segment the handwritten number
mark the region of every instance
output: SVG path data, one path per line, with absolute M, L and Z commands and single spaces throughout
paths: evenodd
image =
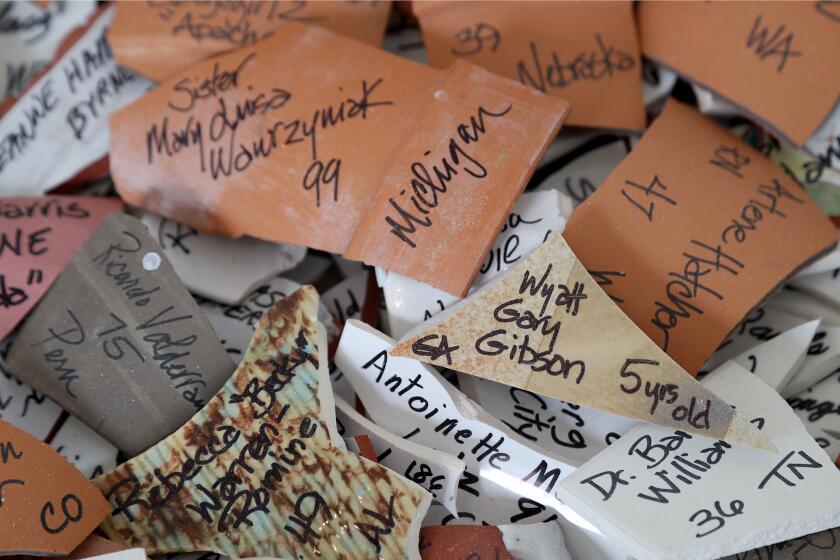
M 466 27 L 457 31 L 454 38 L 463 46 L 461 50 L 453 47 L 451 50 L 452 54 L 459 56 L 463 56 L 475 54 L 484 50 L 486 42 L 490 52 L 495 52 L 500 44 L 501 38 L 500 32 L 495 26 L 480 22 L 473 27 Z
M 54 527 L 48 524 L 47 516 L 55 516 L 55 508 L 51 501 L 46 502 L 41 510 L 40 519 L 41 525 L 44 530 L 51 534 L 60 534 L 71 523 L 79 522 L 83 516 L 83 508 L 81 500 L 73 494 L 66 494 L 61 501 L 61 513 L 65 518 L 59 525 Z
M 626 179 L 624 184 L 642 192 L 646 201 L 649 196 L 658 198 L 668 203 L 673 206 L 677 205 L 676 201 L 663 193 L 667 190 L 667 186 L 661 182 L 656 174 L 648 186 L 643 185 Z M 621 193 L 628 201 L 645 215 L 648 221 L 653 222 L 653 213 L 655 206 L 655 202 L 651 200 L 647 206 L 645 206 L 630 195 L 638 195 L 635 191 L 627 191 L 622 188 Z M 654 189 L 659 189 L 660 192 Z
M 332 158 L 325 164 L 319 160 L 314 161 L 309 167 L 304 175 L 303 186 L 306 191 L 315 189 L 316 197 L 316 207 L 321 207 L 321 185 L 332 185 L 333 189 L 333 202 L 338 202 L 339 176 L 341 164 L 341 159 Z
M 705 532 L 695 534 L 696 538 L 701 538 L 717 531 L 725 525 L 725 519 L 739 515 L 743 513 L 744 506 L 744 502 L 736 499 L 731 502 L 729 506 L 729 512 L 724 511 L 719 501 L 714 501 L 714 508 L 718 515 L 714 515 L 709 509 L 702 509 L 694 513 L 689 519 L 690 522 L 696 522 L 698 528 L 710 522 L 715 521 L 717 525 Z

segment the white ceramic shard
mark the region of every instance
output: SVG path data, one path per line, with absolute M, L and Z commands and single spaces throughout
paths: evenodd
M 640 425 L 559 484 L 561 497 L 591 522 L 624 544 L 629 554 L 638 560 L 710 560 L 840 525 L 840 505 L 836 498 L 840 489 L 840 473 L 777 393 L 755 376 L 731 361 L 703 380 L 713 391 L 728 395 L 734 405 L 778 447 L 778 453 L 771 453 L 662 427 Z
M 840 372 L 836 372 L 808 389 L 787 399 L 788 403 L 800 419 L 807 430 L 827 453 L 832 460 L 836 460 L 840 454 Z
M 336 418 L 339 431 L 344 438 L 366 435 L 369 437 L 377 455 L 377 462 L 423 487 L 443 506 L 451 513 L 457 516 L 457 499 L 458 481 L 465 468 L 464 462 L 454 456 L 416 443 L 394 434 L 364 417 L 340 397 L 336 397 Z
M 551 231 L 562 231 L 565 226 L 565 219 L 560 216 L 558 193 L 553 191 L 523 193 L 519 199 L 481 266 L 471 288 L 471 292 L 480 288 L 526 257 L 540 245 Z M 461 299 L 429 285 L 395 273 L 387 273 L 379 275 L 385 277 L 380 283 L 385 299 L 392 336 L 399 338 L 412 328 L 442 311 Z
M 836 560 L 840 555 L 840 529 L 835 528 L 760 547 L 749 551 L 726 557 L 720 560 Z
M 775 309 L 806 319 L 820 318 L 823 325 L 840 326 L 840 310 L 828 305 L 821 301 L 803 292 L 791 289 L 784 289 L 768 299 L 767 307 Z
M 813 320 L 790 329 L 773 338 L 746 350 L 734 358 L 735 362 L 764 380 L 769 386 L 777 391 L 782 391 L 801 367 L 807 355 L 811 342 L 816 334 L 820 324 L 820 320 Z
M 757 345 L 774 339 L 786 331 L 807 323 L 805 319 L 773 307 L 766 306 L 752 311 L 721 345 L 718 350 L 703 367 L 703 371 L 711 371 L 727 361 L 745 353 Z M 785 397 L 794 395 L 806 389 L 829 375 L 840 366 L 840 327 L 821 324 L 811 340 L 806 355 L 798 369 L 788 376 L 784 385 L 779 388 L 780 394 Z M 751 360 L 745 357 L 745 368 L 750 369 Z
M 794 277 L 794 280 L 817 274 L 833 271 L 840 268 L 840 242 L 837 247 L 829 253 L 802 270 Z
M 7 96 L 18 95 L 37 72 L 49 64 L 61 42 L 76 26 L 82 26 L 95 9 L 97 3 L 92 0 L 79 0 L 72 2 L 49 2 L 46 8 L 34 2 L 10 2 L 3 5 L 3 19 L 7 24 L 0 35 L 0 89 L 0 102 Z
M 541 523 L 510 525 L 503 525 L 497 526 L 501 533 L 503 541 L 508 552 L 515 560 L 575 560 L 568 552 L 562 528 L 558 522 Z
M 772 444 L 757 430 L 740 417 L 726 402 L 699 383 L 663 351 L 622 312 L 586 270 L 559 233 L 552 233 L 537 250 L 483 289 L 405 334 L 390 354 L 410 357 L 576 404 L 638 420 L 669 426 L 742 444 L 772 449 Z
M 58 419 L 62 411 L 60 407 L 53 401 L 39 392 L 9 375 L 3 367 L 2 360 L 0 360 L 0 419 L 9 423 L 41 440 L 45 439 Z
M 309 252 L 300 264 L 291 270 L 285 273 L 283 276 L 302 285 L 307 284 L 314 284 L 318 282 L 331 265 L 332 261 L 329 257 Z
M 295 245 L 274 243 L 245 236 L 233 239 L 218 235 L 203 234 L 191 227 L 151 213 L 143 213 L 141 220 L 157 240 L 184 285 L 193 293 L 224 304 L 236 304 L 252 291 L 272 277 L 295 267 L 303 261 L 307 248 Z
M 796 288 L 835 308 L 840 307 L 840 267 L 831 270 L 796 278 L 790 284 Z
M 588 198 L 604 181 L 629 152 L 629 145 L 623 139 L 617 139 L 596 146 L 570 161 L 546 177 L 537 187 L 538 191 L 553 189 L 565 194 L 571 198 L 575 207 Z
M 345 327 L 335 358 L 337 365 L 345 374 L 364 405 L 368 414 L 378 425 L 391 427 L 401 437 L 456 456 L 467 464 L 458 498 L 459 510 L 466 521 L 484 521 L 491 524 L 515 522 L 523 512 L 517 507 L 517 493 L 506 481 L 524 481 L 532 490 L 533 495 L 550 497 L 551 490 L 561 478 L 568 475 L 578 464 L 526 442 L 444 380 L 434 369 L 412 359 L 388 356 L 392 340 L 363 323 L 351 320 Z M 527 521 L 532 522 L 549 517 L 544 515 Z
M 473 400 L 523 438 L 545 448 L 582 462 L 589 460 L 638 423 L 625 417 L 616 415 L 542 396 L 535 393 L 473 376 L 460 376 L 460 388 Z
M 465 462 L 466 469 L 459 482 L 458 505 L 459 515 L 457 519 L 441 507 L 433 505 L 424 521 L 425 525 L 444 524 L 453 522 L 469 524 L 484 523 L 493 524 L 532 523 L 557 519 L 563 526 L 568 541 L 573 539 L 583 558 L 603 558 L 613 560 L 625 560 L 599 532 L 558 500 L 552 493 L 558 482 L 580 464 L 527 442 L 444 380 L 436 370 L 415 360 L 387 355 L 395 341 L 362 323 L 352 320 L 345 327 L 335 358 L 337 365 L 346 374 L 372 420 L 381 426 L 393 427 L 393 431 L 404 438 L 456 456 Z
M 49 445 L 77 468 L 88 478 L 92 479 L 113 469 L 117 463 L 118 449 L 111 444 L 86 425 L 73 416 L 69 416 L 56 433 Z
M 13 107 L 0 118 L 0 138 L 15 143 L 18 149 L 5 151 L 0 168 L 0 195 L 39 195 L 67 181 L 106 155 L 109 149 L 108 114 L 137 98 L 153 84 L 149 81 L 116 64 L 105 38 L 114 10 L 112 5 L 97 15 L 94 21 L 66 53 L 18 99 Z
M 322 302 L 332 314 L 338 325 L 342 325 L 349 319 L 360 319 L 365 302 L 369 274 L 367 270 L 362 270 L 336 284 L 322 294 Z
M 90 557 L 88 557 L 88 560 L 146 560 L 146 554 L 144 548 L 131 548 L 126 550 Z
M 711 116 L 720 117 L 732 117 L 737 116 L 742 113 L 739 108 L 714 94 L 713 92 L 700 86 L 692 82 L 691 87 L 697 100 L 698 107 L 701 113 Z

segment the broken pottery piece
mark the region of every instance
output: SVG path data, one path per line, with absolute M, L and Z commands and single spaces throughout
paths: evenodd
M 514 2 L 419 2 L 412 5 L 422 31 L 430 65 L 444 69 L 457 59 L 468 60 L 500 75 L 541 91 L 567 99 L 574 107 L 568 123 L 573 126 L 639 130 L 645 127 L 645 111 L 642 92 L 640 52 L 632 4 L 624 1 L 590 3 L 522 1 Z
M 34 307 L 58 275 L 107 214 L 119 211 L 123 204 L 115 198 L 66 196 L 4 198 L 0 199 L 0 340 L 6 338 L 30 309 Z
M 566 402 L 471 375 L 459 376 L 460 387 L 468 396 L 519 435 L 529 441 L 582 463 L 590 459 L 635 426 L 638 422 L 621 416 Z
M 126 453 L 136 455 L 172 432 L 205 404 L 235 369 L 207 321 L 170 266 L 160 247 L 140 221 L 124 214 L 110 214 L 77 253 L 23 325 L 8 352 L 7 367 L 11 373 L 48 396 Z
M 62 410 L 56 403 L 34 389 L 11 376 L 0 359 L 0 401 L 3 405 L 0 409 L 0 418 L 40 440 L 44 440 L 50 432 L 61 414 Z
M 766 384 L 734 362 L 729 362 L 702 380 L 712 391 L 728 395 L 733 405 L 771 440 L 780 451 L 775 454 L 658 426 L 640 425 L 560 483 L 559 496 L 580 514 L 623 545 L 627 553 L 638 560 L 710 560 L 840 525 L 840 508 L 835 497 L 840 490 L 840 472 L 810 436 L 782 398 Z
M 85 27 L 75 32 L 68 50 L 18 98 L 7 112 L 0 114 L 0 196 L 27 196 L 40 195 L 68 181 L 109 154 L 108 115 L 141 95 L 152 83 L 116 65 L 105 37 L 115 7 L 109 6 L 93 15 Z M 108 167 L 103 167 L 97 175 L 105 174 Z
M 233 239 L 218 235 L 205 235 L 190 227 L 150 213 L 144 213 L 141 219 L 158 242 L 184 285 L 194 294 L 225 304 L 237 304 L 250 292 L 273 276 L 291 269 L 300 264 L 306 254 L 306 249 L 300 246 L 274 243 L 248 237 Z
M 390 0 L 355 2 L 331 1 L 303 2 L 295 0 L 277 0 L 269 2 L 242 3 L 238 2 L 205 3 L 201 2 L 127 2 L 119 4 L 108 38 L 117 59 L 123 64 L 156 81 L 162 81 L 173 73 L 199 61 L 236 48 L 252 44 L 276 33 L 283 35 L 282 22 L 292 21 L 319 26 L 378 47 L 382 41 L 391 5 Z
M 72 2 L 51 1 L 45 10 L 31 2 L 23 1 L 3 4 L 4 31 L 0 36 L 0 103 L 7 97 L 19 95 L 36 74 L 50 63 L 64 38 L 75 28 L 84 24 L 96 8 L 96 2 L 92 0 L 81 0 Z
M 562 231 L 566 220 L 560 215 L 558 193 L 554 191 L 543 192 L 526 192 L 521 195 L 487 254 L 471 287 L 471 291 L 480 288 L 527 256 L 541 244 L 552 231 Z M 461 299 L 442 290 L 397 273 L 387 272 L 381 284 L 387 309 L 391 336 L 399 338 L 412 328 L 440 312 Z
M 114 468 L 118 460 L 118 450 L 111 444 L 86 425 L 73 416 L 69 416 L 50 440 L 50 446 L 54 449 L 88 478 L 92 479 Z
M 108 513 L 108 505 L 97 488 L 52 449 L 27 433 L 1 420 L 0 431 L 2 474 L 0 485 L 0 555 L 56 556 L 69 554 L 91 533 Z
M 418 530 L 432 497 L 419 486 L 382 467 L 340 448 L 327 373 L 326 332 L 317 319 L 318 297 L 315 289 L 307 285 L 272 307 L 260 318 L 251 345 L 233 377 L 206 406 L 176 432 L 141 455 L 95 480 L 115 509 L 101 527 L 111 539 L 133 546 L 142 546 L 150 553 L 212 551 L 237 557 L 290 555 L 298 559 L 382 557 L 417 560 Z
M 576 404 L 635 419 L 720 438 L 736 443 L 773 450 L 773 446 L 760 432 L 742 418 L 722 399 L 703 387 L 648 338 L 609 298 L 585 269 L 560 234 L 554 232 L 536 251 L 493 283 L 406 334 L 389 353 L 395 356 L 406 356 Z
M 798 184 L 759 152 L 690 106 L 671 99 L 640 141 L 594 194 L 574 210 L 563 235 L 585 267 L 637 326 L 693 376 L 738 323 L 793 274 L 837 245 L 837 229 Z

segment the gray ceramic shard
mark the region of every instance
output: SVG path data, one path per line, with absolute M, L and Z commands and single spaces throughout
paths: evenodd
M 176 430 L 208 401 L 236 369 L 207 321 L 176 275 L 157 243 L 141 222 L 124 214 L 113 214 L 106 218 L 55 282 L 23 326 L 10 349 L 7 365 L 10 372 L 57 402 L 127 454 L 136 455 Z

